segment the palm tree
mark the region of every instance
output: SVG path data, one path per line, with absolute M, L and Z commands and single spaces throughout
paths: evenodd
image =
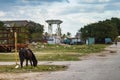
M 69 32 L 67 32 L 67 37 L 70 38 L 71 37 L 71 33 Z

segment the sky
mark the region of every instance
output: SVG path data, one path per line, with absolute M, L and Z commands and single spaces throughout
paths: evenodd
M 120 18 L 120 0 L 0 0 L 0 19 L 1 21 L 6 20 L 24 20 L 33 21 L 41 24 L 45 26 L 45 32 L 49 31 L 48 30 L 48 24 L 44 21 L 49 20 L 62 20 L 63 22 L 61 25 L 62 33 L 65 33 L 70 32 L 72 35 L 73 37 L 80 28 L 91 23 L 92 23 L 104 20 L 109 19 L 113 17 L 115 17 Z M 58 25 L 53 25 L 53 33 L 55 33 L 57 27 L 56 26 Z

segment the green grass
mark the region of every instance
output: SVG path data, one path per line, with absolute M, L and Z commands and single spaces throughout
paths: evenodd
M 38 61 L 76 61 L 80 59 L 78 58 L 82 55 L 78 54 L 43 54 L 45 55 L 41 54 L 35 54 L 36 57 Z M 0 61 L 8 62 L 11 61 L 15 61 L 16 60 L 15 57 L 14 53 L 10 54 L 6 54 L 8 53 L 4 54 L 0 54 Z M 19 56 L 17 57 L 18 59 L 19 61 Z
M 78 54 L 47 54 L 43 55 L 38 55 L 37 58 L 38 60 L 43 61 L 76 61 L 81 60 L 78 58 L 82 55 Z
M 0 68 L 0 73 L 4 73 L 2 72 L 7 73 L 21 73 L 34 72 L 41 72 L 45 71 L 43 72 L 48 71 L 58 71 L 65 70 L 69 67 L 62 65 L 38 65 L 37 67 L 33 67 L 29 66 L 28 67 L 18 68 L 16 70 L 15 65 L 1 65 Z
M 0 61 L 15 61 L 15 54 L 13 53 L 9 54 L 5 53 L 1 53 L 0 56 Z
M 70 45 L 66 46 L 60 45 L 47 45 L 49 44 L 45 45 L 44 44 L 45 48 L 41 48 L 40 45 L 36 47 L 32 47 L 33 50 L 36 51 L 43 52 L 52 53 L 50 52 L 55 53 L 72 53 L 70 52 L 74 53 L 72 52 L 79 53 L 93 53 L 98 52 L 104 49 L 107 45 L 101 44 L 91 45 L 87 46 L 89 45 Z
M 85 45 L 71 45 L 73 46 L 69 45 L 71 46 L 56 45 L 45 45 L 45 47 L 43 48 L 40 47 L 40 44 L 38 47 L 34 47 L 30 48 L 33 49 L 33 52 L 37 52 L 39 53 L 35 54 L 37 58 L 38 61 L 76 61 L 81 59 L 78 57 L 88 54 L 93 53 L 97 53 L 103 51 L 105 47 L 109 46 L 108 45 L 98 44 L 96 45 L 89 45 L 91 46 Z M 0 56 L 0 61 L 15 61 L 15 55 L 14 53 L 10 54 L 5 53 L 1 53 Z M 42 54 L 42 53 L 46 53 L 47 54 Z

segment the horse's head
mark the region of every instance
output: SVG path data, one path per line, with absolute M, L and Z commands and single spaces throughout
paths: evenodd
M 36 59 L 34 60 L 33 61 L 33 66 L 36 67 L 38 62 Z

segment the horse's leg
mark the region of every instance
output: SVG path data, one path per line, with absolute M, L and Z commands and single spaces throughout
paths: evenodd
M 23 63 L 24 59 L 20 60 L 21 69 L 23 67 Z
M 33 66 L 32 61 L 31 59 L 30 62 L 31 66 Z
M 28 66 L 28 59 L 26 59 L 26 66 Z

